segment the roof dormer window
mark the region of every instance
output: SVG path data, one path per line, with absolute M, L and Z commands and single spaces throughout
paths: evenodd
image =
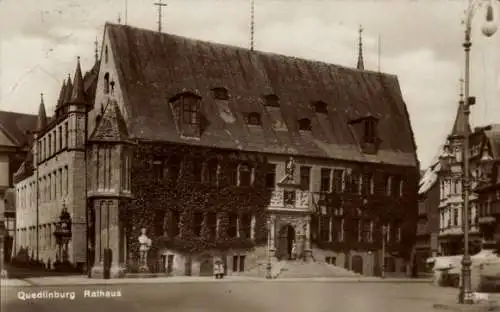
M 253 112 L 251 113 L 250 113 L 246 116 L 246 120 L 245 121 L 247 125 L 260 126 L 261 124 L 261 117 L 259 113 Z
M 307 118 L 303 118 L 303 119 L 298 120 L 299 130 L 302 131 L 311 131 L 311 120 Z
M 313 103 L 313 105 L 312 105 L 315 112 L 315 113 L 324 114 L 328 114 L 328 106 L 326 102 L 320 100 Z
M 272 107 L 280 107 L 279 103 L 279 99 L 277 95 L 273 94 L 269 94 L 265 96 L 264 95 L 265 106 Z
M 191 92 L 183 92 L 176 95 L 169 100 L 176 124 L 181 133 L 182 136 L 187 137 L 199 137 L 202 131 L 201 126 L 201 97 L 198 95 Z
M 226 88 L 220 87 L 216 87 L 211 90 L 214 98 L 218 100 L 228 100 L 229 98 L 228 91 Z
M 364 142 L 373 144 L 376 143 L 377 139 L 376 128 L 376 119 L 372 118 L 369 118 L 364 121 Z

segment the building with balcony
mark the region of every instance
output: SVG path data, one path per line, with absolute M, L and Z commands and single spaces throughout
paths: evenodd
M 268 257 L 285 262 L 294 256 L 306 261 L 324 261 L 368 275 L 378 274 L 384 256 L 391 270 L 403 271 L 411 256 L 414 243 L 417 212 L 417 187 L 419 175 L 415 144 L 406 108 L 395 76 L 218 44 L 121 25 L 106 24 L 94 106 L 89 113 L 88 169 L 89 227 L 94 234 L 90 244 L 94 249 L 93 276 L 103 276 L 104 253 L 112 252 L 111 275 L 116 277 L 137 270 L 139 235 L 144 227 L 153 244 L 148 254 L 149 267 L 169 274 L 196 275 L 212 274 L 213 258 L 221 258 L 229 274 L 250 270 Z M 382 239 L 387 242 L 386 255 L 382 254 Z
M 464 232 L 464 225 L 469 227 L 469 235 L 470 249 L 472 254 L 480 250 L 482 240 L 478 220 L 477 193 L 471 192 L 469 198 L 470 212 L 468 225 L 463 224 L 464 217 L 462 184 L 463 168 L 463 134 L 467 128 L 470 134 L 469 162 L 471 186 L 471 190 L 475 189 L 478 183 L 480 169 L 479 164 L 480 156 L 480 152 L 483 140 L 481 131 L 471 131 L 470 125 L 465 122 L 462 111 L 464 104 L 463 97 L 459 102 L 456 120 L 450 134 L 447 139 L 440 157 L 440 170 L 439 174 L 440 192 L 440 203 L 439 207 L 440 215 L 440 230 L 439 235 L 440 253 L 445 256 L 462 254 L 464 244 L 463 240 Z
M 482 234 L 483 242 L 483 249 L 491 249 L 498 250 L 498 242 L 500 242 L 500 231 L 498 218 L 500 214 L 500 171 L 498 166 L 500 157 L 500 125 L 495 124 L 476 129 L 479 143 L 478 153 L 480 156 L 480 165 L 478 174 L 479 180 L 474 190 L 477 195 L 478 219 L 478 224 Z
M 85 175 L 85 151 L 86 111 L 93 102 L 98 64 L 96 57 L 96 62 L 91 70 L 83 76 L 79 59 L 72 79 L 69 76 L 62 86 L 53 116 L 47 118 L 44 100 L 42 96 L 36 121 L 36 128 L 33 132 L 30 147 L 30 152 L 14 175 L 16 212 L 17 214 L 14 253 L 24 259 L 28 258 L 41 262 L 47 267 L 53 268 L 55 264 L 64 262 L 54 235 L 59 223 L 59 217 L 64 207 L 68 210 L 72 218 L 72 238 L 68 248 L 68 261 L 79 270 L 83 270 L 87 259 Z
M 7 263 L 11 258 L 15 227 L 15 206 L 12 195 L 14 185 L 13 178 L 14 173 L 19 167 L 28 153 L 31 139 L 31 132 L 36 128 L 36 115 L 23 114 L 14 112 L 0 111 L 0 215 L 0 236 L 5 227 L 4 249 L 4 254 L 0 255 Z

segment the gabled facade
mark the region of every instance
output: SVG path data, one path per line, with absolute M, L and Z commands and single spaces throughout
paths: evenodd
M 265 258 L 268 251 L 273 258 L 285 260 L 290 257 L 293 245 L 302 259 L 328 262 L 367 275 L 378 274 L 383 256 L 392 271 L 404 271 L 412 255 L 417 217 L 417 186 L 419 175 L 415 144 L 405 105 L 395 76 L 222 45 L 120 25 L 106 24 L 94 104 L 89 113 L 88 178 L 89 222 L 93 235 L 90 245 L 94 249 L 93 276 L 102 276 L 105 248 L 112 252 L 112 276 L 122 276 L 137 269 L 138 243 L 141 228 L 145 228 L 153 243 L 149 261 L 150 268 L 167 273 L 187 275 L 210 274 L 213 257 L 221 257 L 229 274 L 249 270 Z M 386 255 L 381 254 L 382 238 L 387 242 Z
M 87 259 L 86 233 L 85 154 L 86 112 L 93 103 L 96 74 L 98 70 L 97 60 L 92 69 L 83 76 L 79 58 L 73 78 L 69 77 L 64 81 L 53 116 L 48 117 L 42 95 L 37 118 L 37 127 L 33 134 L 30 153 L 14 176 L 16 187 L 16 211 L 18 216 L 16 220 L 15 255 L 25 256 L 41 262 L 46 266 L 53 268 L 55 264 L 67 260 L 76 268 L 83 270 Z M 54 234 L 58 225 L 60 213 L 65 207 L 70 214 L 72 221 L 72 235 L 68 248 L 67 259 L 61 258 Z

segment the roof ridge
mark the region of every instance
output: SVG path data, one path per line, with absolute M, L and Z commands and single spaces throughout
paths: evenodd
M 171 33 L 164 32 L 160 33 L 157 31 L 150 29 L 132 26 L 128 25 L 118 24 L 107 22 L 106 25 L 107 26 L 119 28 L 127 28 L 131 29 L 145 32 L 149 32 L 153 34 L 164 36 L 168 36 L 176 38 L 190 41 L 194 43 L 204 43 L 212 45 L 217 45 L 221 46 L 240 50 L 258 54 L 264 54 L 284 57 L 294 59 L 301 61 L 314 62 L 324 64 L 331 66 L 335 66 L 347 70 L 374 75 L 379 75 L 397 78 L 397 75 L 389 73 L 372 70 L 363 69 L 359 69 L 355 67 L 351 67 L 347 66 L 319 60 L 302 57 L 298 57 L 290 55 L 275 52 L 259 50 L 251 50 L 247 48 L 240 46 L 224 43 L 211 41 L 209 40 L 179 35 Z

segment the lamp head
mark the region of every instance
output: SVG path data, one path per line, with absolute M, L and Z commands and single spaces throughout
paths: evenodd
M 493 8 L 491 4 L 489 4 L 487 8 L 486 17 L 486 23 L 483 25 L 482 30 L 483 34 L 487 37 L 490 37 L 495 34 L 498 29 L 498 24 L 497 26 L 494 22 L 493 12 Z
M 487 22 L 483 25 L 482 30 L 483 35 L 487 36 L 485 37 L 489 37 L 493 36 L 496 33 L 498 29 L 498 25 L 491 21 L 492 22 Z

